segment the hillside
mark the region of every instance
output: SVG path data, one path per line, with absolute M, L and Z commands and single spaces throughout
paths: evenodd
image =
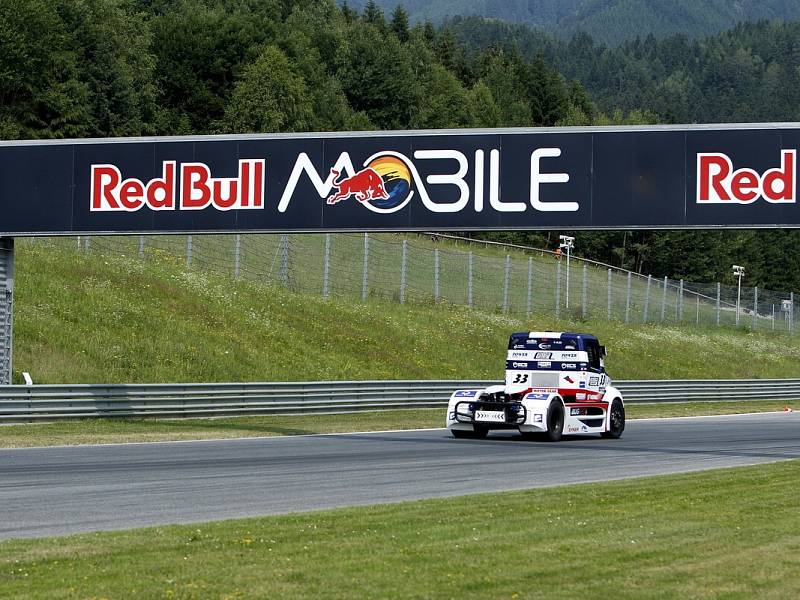
M 800 74 L 797 70 L 797 54 L 800 50 L 800 23 L 763 22 L 742 24 L 730 30 L 697 40 L 690 40 L 681 34 L 660 39 L 648 38 L 609 48 L 590 36 L 579 34 L 568 40 L 562 40 L 534 28 L 473 17 L 454 19 L 448 23 L 448 31 L 475 52 L 498 45 L 513 48 L 530 61 L 542 56 L 569 80 L 578 80 L 599 108 L 610 113 L 617 109 L 625 111 L 646 108 L 659 123 L 678 123 L 793 122 L 800 120 Z
M 305 294 L 253 281 L 241 281 L 189 267 L 164 252 L 151 253 L 146 261 L 118 253 L 80 252 L 65 241 L 38 240 L 18 243 L 16 281 L 14 380 L 19 381 L 23 370 L 31 373 L 36 383 L 98 383 L 396 379 L 502 378 L 504 354 L 509 331 L 526 329 L 587 330 L 597 333 L 609 349 L 609 373 L 620 379 L 800 377 L 800 340 L 769 332 L 753 334 L 727 329 L 667 326 L 625 326 L 618 322 L 556 320 L 548 314 L 535 313 L 530 320 L 432 302 L 401 304 L 375 297 L 362 302 L 346 296 L 324 300 L 317 294 Z
M 518 0 L 507 1 L 494 0 L 378 0 L 377 4 L 389 13 L 399 4 L 404 6 L 413 20 L 428 20 L 440 22 L 450 17 L 474 15 L 535 26 L 562 37 L 569 37 L 576 32 L 583 31 L 605 44 L 615 45 L 623 41 L 652 34 L 660 38 L 679 32 L 693 38 L 708 35 L 730 28 L 738 23 L 766 19 L 792 20 L 800 17 L 800 4 L 791 0 L 743 0 L 735 2 L 728 0 L 672 0 L 668 2 L 660 0 Z

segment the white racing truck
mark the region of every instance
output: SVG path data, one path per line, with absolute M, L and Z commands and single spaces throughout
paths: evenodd
M 491 429 L 518 429 L 524 438 L 558 441 L 564 435 L 584 435 L 597 433 L 606 438 L 619 438 L 625 429 L 625 412 L 622 395 L 613 387 L 604 367 L 605 349 L 594 335 L 546 331 L 513 333 L 509 341 L 504 384 L 480 389 L 461 389 L 453 392 L 448 405 L 446 426 L 456 438 L 485 438 Z

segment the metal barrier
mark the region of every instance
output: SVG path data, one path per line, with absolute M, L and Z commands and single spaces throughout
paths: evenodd
M 202 417 L 263 414 L 337 413 L 416 408 L 439 408 L 445 406 L 453 390 L 459 388 L 474 388 L 501 383 L 497 381 L 388 381 L 207 384 L 69 385 L 16 385 L 0 386 L 0 422 L 28 421 L 86 417 Z M 614 383 L 622 392 L 627 403 L 649 403 L 739 400 L 800 400 L 800 379 L 777 380 L 728 380 L 622 381 Z

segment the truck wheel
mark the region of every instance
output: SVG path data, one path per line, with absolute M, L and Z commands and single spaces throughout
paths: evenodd
M 609 431 L 600 434 L 604 438 L 617 439 L 621 437 L 625 427 L 625 411 L 621 401 L 618 398 L 613 400 L 610 409 L 610 416 Z
M 555 442 L 561 440 L 564 423 L 564 407 L 559 401 L 555 400 L 550 403 L 547 414 L 547 430 L 544 436 L 547 441 Z

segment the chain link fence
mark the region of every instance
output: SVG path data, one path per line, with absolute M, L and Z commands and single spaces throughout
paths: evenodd
M 528 316 L 548 314 L 580 320 L 603 319 L 633 324 L 658 323 L 722 326 L 795 334 L 794 293 L 645 276 L 593 261 L 558 254 L 544 250 L 486 242 L 436 234 L 409 237 L 399 234 L 339 234 L 266 235 L 112 236 L 40 239 L 37 243 L 68 245 L 78 251 L 121 254 L 142 260 L 162 259 L 196 269 L 280 286 L 325 297 L 384 298 L 400 303 L 449 303 L 487 311 Z

